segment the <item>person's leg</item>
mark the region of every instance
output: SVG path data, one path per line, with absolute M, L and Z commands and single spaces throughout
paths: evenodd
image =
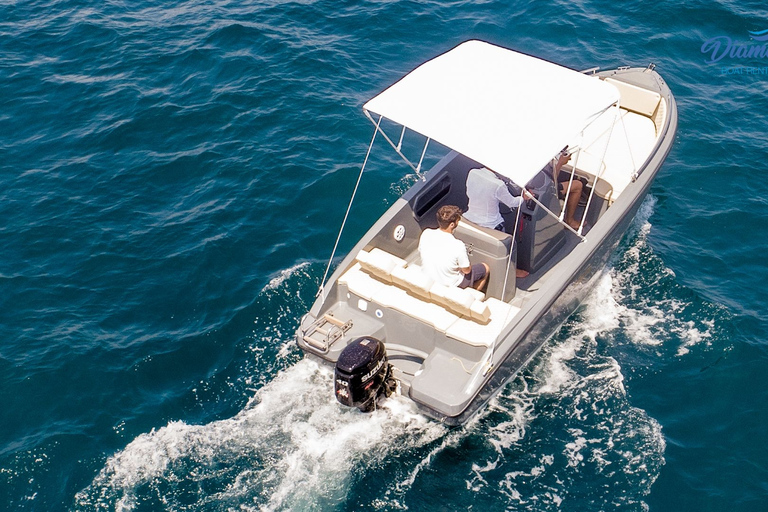
M 464 288 L 471 287 L 484 292 L 490 275 L 490 269 L 488 265 L 484 263 L 479 263 L 471 266 L 471 269 L 469 273 L 465 275 L 462 281 L 459 285 L 460 288 Z
M 481 263 L 484 269 L 483 275 L 477 282 L 473 283 L 473 287 L 478 290 L 484 292 L 486 291 L 489 278 L 490 274 L 490 270 L 489 266 L 485 263 Z
M 580 222 L 574 218 L 581 196 L 583 188 L 583 184 L 579 179 L 574 179 L 571 184 L 570 192 L 568 194 L 566 209 L 564 220 L 569 226 L 576 230 L 579 228 Z M 560 183 L 563 193 L 568 185 L 568 181 Z

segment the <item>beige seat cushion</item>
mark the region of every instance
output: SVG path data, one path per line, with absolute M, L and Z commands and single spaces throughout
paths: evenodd
M 433 301 L 462 316 L 471 316 L 471 312 L 470 308 L 475 301 L 474 297 L 471 293 L 457 287 L 449 287 L 436 282 L 430 289 L 430 296 Z
M 437 331 L 444 333 L 458 319 L 457 315 L 447 310 L 440 305 L 422 300 L 408 293 L 404 289 L 394 286 L 389 286 L 385 285 L 375 293 L 372 299 L 373 302 L 387 308 L 393 309 L 400 312 L 417 319 L 428 325 L 432 325 Z
M 475 298 L 476 300 L 481 301 L 485 300 L 486 296 L 484 295 L 486 294 L 481 291 L 477 290 L 473 288 L 466 288 L 467 292 L 471 293 Z
M 430 300 L 430 290 L 434 283 L 433 279 L 422 271 L 421 267 L 415 264 L 411 264 L 407 267 L 398 267 L 394 268 L 391 274 L 393 282 L 397 285 L 414 294 L 422 298 Z
M 340 285 L 346 285 L 349 291 L 364 299 L 371 301 L 374 295 L 387 285 L 378 280 L 373 278 L 369 273 L 362 271 L 360 263 L 356 263 L 337 280 Z
M 404 266 L 406 261 L 377 248 L 373 248 L 370 252 L 363 250 L 359 252 L 356 258 L 364 270 L 384 281 L 391 283 L 392 281 L 391 273 L 395 268 Z
M 487 303 L 480 301 L 476 301 L 470 306 L 470 313 L 472 318 L 483 324 L 485 324 L 489 322 L 491 316 L 491 312 L 490 308 Z
M 521 309 L 510 305 L 494 298 L 489 298 L 484 303 L 490 310 L 490 321 L 484 325 L 467 318 L 461 318 L 454 322 L 446 332 L 446 335 L 450 337 L 473 346 L 491 346 L 498 337 L 505 326 Z
M 624 82 L 611 78 L 606 78 L 605 82 L 612 84 L 619 90 L 621 95 L 620 106 L 626 109 L 648 117 L 652 116 L 660 102 L 661 97 L 658 92 L 652 91 Z

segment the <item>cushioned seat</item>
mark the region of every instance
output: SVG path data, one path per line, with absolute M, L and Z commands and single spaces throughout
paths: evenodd
M 421 267 L 415 264 L 411 264 L 406 267 L 396 267 L 391 274 L 393 282 L 397 285 L 416 295 L 425 299 L 430 299 L 430 290 L 434 283 L 433 279 L 422 271 Z
M 624 108 L 650 118 L 658 107 L 661 100 L 661 95 L 657 92 L 643 88 L 618 80 L 611 78 L 606 78 L 605 82 L 612 84 L 620 91 L 621 97 L 620 105 Z
M 465 318 L 460 318 L 450 326 L 445 335 L 473 346 L 491 346 L 498 337 L 504 327 L 521 309 L 510 305 L 494 298 L 489 298 L 484 303 L 490 310 L 490 321 L 484 325 L 472 320 Z
M 374 294 L 372 301 L 384 307 L 393 309 L 424 322 L 425 324 L 433 326 L 435 330 L 445 333 L 449 327 L 457 321 L 459 317 L 438 304 L 422 300 L 408 293 L 404 289 L 394 286 L 387 286 L 385 285 Z
M 356 257 L 362 268 L 382 280 L 391 283 L 392 281 L 391 273 L 395 268 L 405 266 L 406 262 L 402 259 L 388 253 L 378 248 L 374 248 L 370 251 L 361 250 Z
M 460 317 L 483 324 L 488 323 L 492 314 L 491 310 L 483 300 L 485 296 L 482 292 L 469 288 L 450 287 L 437 283 L 421 269 L 419 265 L 413 263 L 406 266 L 406 261 L 375 247 L 370 251 L 360 251 L 356 258 L 358 262 L 338 280 L 342 284 L 346 284 L 351 292 L 363 298 L 397 310 L 433 325 L 439 330 L 445 331 L 451 323 Z
M 338 279 L 338 284 L 347 286 L 348 290 L 353 293 L 366 300 L 371 301 L 375 294 L 387 285 L 376 279 L 366 272 L 362 272 L 360 263 L 356 263 Z

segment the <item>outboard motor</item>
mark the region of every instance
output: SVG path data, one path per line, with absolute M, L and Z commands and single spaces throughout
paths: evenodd
M 372 337 L 360 337 L 351 342 L 341 353 L 335 366 L 335 395 L 339 402 L 350 407 L 356 407 L 363 412 L 369 412 L 374 410 L 377 398 L 384 393 L 388 397 L 395 388 L 395 383 L 391 376 L 391 367 L 388 362 L 384 343 Z

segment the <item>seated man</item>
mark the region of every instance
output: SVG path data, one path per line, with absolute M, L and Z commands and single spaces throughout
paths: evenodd
M 464 216 L 467 220 L 481 226 L 506 232 L 504 220 L 500 214 L 499 207 L 501 202 L 510 208 L 518 208 L 522 202 L 524 198 L 513 196 L 505 183 L 497 174 L 486 167 L 470 169 L 466 183 L 468 202 L 468 209 Z M 526 199 L 531 198 L 527 190 L 522 191 Z
M 570 160 L 571 156 L 567 151 L 567 146 L 560 153 L 554 163 L 550 162 L 543 170 L 557 185 L 558 199 L 564 199 L 568 196 L 567 202 L 565 206 L 565 211 L 564 222 L 575 230 L 579 230 L 580 222 L 574 218 L 580 200 L 584 185 L 578 177 L 574 176 L 572 181 L 569 173 L 564 172 L 560 173 L 562 166 Z M 566 193 L 570 184 L 570 192 Z
M 464 218 L 480 226 L 507 232 L 504 220 L 501 215 L 499 209 L 501 202 L 510 208 L 518 208 L 522 203 L 523 197 L 516 197 L 511 194 L 507 185 L 498 174 L 484 167 L 471 169 L 467 177 L 466 186 L 468 201 L 468 211 L 464 214 Z M 521 269 L 516 269 L 516 277 L 521 278 L 527 277 L 529 273 Z M 532 197 L 528 191 L 523 189 L 522 194 L 526 200 Z
M 484 263 L 470 265 L 465 245 L 453 235 L 461 216 L 461 211 L 457 206 L 449 205 L 443 205 L 437 212 L 438 229 L 426 229 L 421 235 L 418 249 L 421 257 L 422 267 L 436 282 L 449 286 L 457 286 L 461 288 L 472 287 L 481 291 L 485 291 L 491 270 L 488 265 Z

